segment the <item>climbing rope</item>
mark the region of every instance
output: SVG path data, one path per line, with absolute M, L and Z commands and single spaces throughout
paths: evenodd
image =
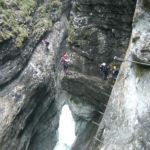
M 140 62 L 126 59 L 120 58 L 116 56 L 115 55 L 114 60 L 117 60 L 123 62 L 127 61 L 130 62 L 137 64 L 148 66 L 150 67 L 150 64 Z

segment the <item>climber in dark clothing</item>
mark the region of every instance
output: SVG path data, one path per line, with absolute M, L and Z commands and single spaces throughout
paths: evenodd
M 108 76 L 109 72 L 109 67 L 105 64 L 107 63 L 102 63 L 100 66 L 100 72 L 102 72 L 104 80 L 105 79 L 106 80 Z
M 66 62 L 65 61 L 63 65 L 64 68 L 63 68 L 66 75 L 68 67 L 68 63 Z

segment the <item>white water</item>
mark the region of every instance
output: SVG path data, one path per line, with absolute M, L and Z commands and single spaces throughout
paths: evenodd
M 59 138 L 58 142 L 55 147 L 54 150 L 70 150 L 71 147 L 76 137 L 75 134 L 75 123 L 72 116 L 71 112 L 68 106 L 69 105 L 64 105 L 62 109 L 61 115 L 60 118 L 58 133 L 59 133 Z

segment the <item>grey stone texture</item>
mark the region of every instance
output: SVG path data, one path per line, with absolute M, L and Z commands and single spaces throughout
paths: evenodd
M 100 124 L 102 116 L 98 111 L 104 112 L 112 89 L 113 83 L 111 78 L 105 80 L 100 76 L 99 69 L 99 64 L 105 61 L 108 64 L 113 62 L 113 57 L 116 55 L 120 57 L 124 57 L 129 42 L 131 31 L 133 15 L 136 1 L 132 0 L 127 1 L 123 0 L 63 0 L 61 11 L 54 8 L 51 9 L 51 14 L 52 24 L 51 28 L 44 31 L 39 35 L 34 34 L 27 38 L 22 47 L 18 48 L 14 47 L 14 39 L 7 40 L 0 43 L 0 135 L 0 150 L 52 150 L 57 141 L 57 131 L 59 123 L 59 117 L 61 109 L 64 103 L 68 104 L 75 120 L 76 124 L 76 132 L 77 138 L 71 150 L 94 150 L 102 148 L 107 149 L 112 142 L 118 139 L 122 142 L 127 143 L 134 140 L 134 135 L 130 132 L 130 128 L 124 128 L 125 125 L 132 126 L 132 122 L 136 123 L 133 117 L 129 120 L 126 116 L 133 112 L 132 117 L 135 112 L 136 108 L 144 107 L 145 97 L 149 96 L 148 93 L 142 94 L 141 90 L 143 85 L 145 90 L 149 89 L 148 85 L 143 84 L 148 80 L 147 68 L 143 71 L 136 72 L 140 79 L 135 80 L 134 71 L 144 69 L 137 66 L 126 67 L 121 70 L 125 76 L 121 77 L 121 73 L 115 86 L 109 103 L 100 128 L 97 133 L 97 126 L 92 123 L 92 120 Z M 60 63 L 60 58 L 65 50 L 68 52 L 70 61 L 67 75 L 63 75 L 62 67 Z M 142 9 L 144 16 L 143 21 L 148 24 L 147 16 L 149 11 L 148 0 L 136 6 Z M 134 48 L 135 42 L 140 38 L 134 38 L 132 45 L 132 54 L 128 53 L 142 61 L 149 60 L 148 55 L 141 57 L 140 52 L 135 53 Z M 47 3 L 48 1 L 43 2 L 39 0 L 39 4 L 33 14 L 33 21 L 29 31 L 33 32 L 34 24 L 40 16 L 37 12 L 38 7 Z M 143 133 L 145 138 L 149 135 L 143 132 L 145 127 L 148 128 L 148 121 L 143 125 L 139 123 L 137 126 L 137 134 L 140 138 Z M 108 145 L 102 145 L 93 141 L 95 134 Z M 136 94 L 143 98 L 143 104 L 138 106 L 134 104 L 135 98 L 138 105 Z M 130 100 L 130 92 L 133 96 L 133 102 L 122 109 L 119 109 Z M 49 44 L 48 48 L 43 45 L 41 40 L 47 37 Z M 138 24 L 140 20 L 135 17 L 133 26 L 138 29 Z M 147 34 L 148 30 L 146 23 L 140 28 Z M 118 130 L 122 124 L 121 136 L 118 136 Z M 144 118 L 139 116 L 139 122 L 145 121 Z M 148 47 L 148 43 L 144 40 L 145 34 L 142 39 L 146 42 L 145 49 Z M 121 143 L 121 147 L 114 147 L 123 149 L 125 144 Z M 104 128 L 105 120 L 108 127 Z M 137 145 L 141 143 L 139 141 L 135 141 Z M 113 122 L 117 118 L 119 122 Z M 146 119 L 148 114 L 144 114 Z M 137 83 L 141 86 L 136 87 Z M 123 103 L 119 104 L 122 99 Z M 130 109 L 129 112 L 125 108 Z M 103 130 L 103 133 L 98 132 Z
M 150 70 L 148 66 L 138 64 L 129 62 L 124 62 L 121 67 L 120 73 L 112 92 L 109 100 L 108 105 L 98 131 L 96 135 L 102 142 L 95 141 L 93 146 L 90 148 L 94 147 L 95 149 L 106 150 L 146 150 L 150 149 L 149 130 L 149 103 L 150 97 L 149 93 L 150 83 L 149 85 L 150 77 Z M 133 60 L 137 60 L 143 63 L 148 63 L 149 57 L 148 47 L 149 41 L 146 40 L 149 38 L 149 15 L 150 11 L 149 6 L 149 1 L 139 0 L 137 2 L 133 23 L 133 30 L 129 47 L 126 55 L 126 59 Z M 146 53 L 143 51 L 147 49 Z
M 59 63 L 57 63 L 61 56 L 62 52 L 62 44 L 66 36 L 67 22 L 68 11 L 63 10 L 61 15 L 58 20 L 53 22 L 53 25 L 50 30 L 46 30 L 41 37 L 32 34 L 31 38 L 26 40 L 22 47 L 16 48 L 13 42 L 14 39 L 10 39 L 9 41 L 2 41 L 0 48 L 0 150 L 48 150 L 52 150 L 55 145 L 57 141 L 57 130 L 59 122 L 59 115 L 62 107 L 64 103 L 64 99 L 59 100 L 60 97 L 63 97 L 59 87 Z M 49 42 L 48 48 L 42 43 L 42 39 L 46 38 Z M 38 17 L 38 14 L 34 14 L 33 19 L 35 16 L 35 22 Z M 43 5 L 39 2 L 39 6 Z M 32 32 L 32 30 L 33 26 L 30 28 Z M 67 3 L 64 5 L 67 6 Z
M 105 62 L 108 64 L 113 63 L 113 57 L 115 56 L 124 57 L 126 50 L 127 50 L 131 32 L 133 15 L 135 7 L 135 1 L 113 1 L 107 0 L 103 1 L 95 0 L 76 0 L 78 1 L 73 1 L 72 8 L 70 15 L 70 22 L 68 40 L 69 45 L 71 50 L 70 55 L 71 61 L 70 63 L 68 75 L 63 78 L 62 82 L 62 86 L 68 93 L 72 95 L 71 101 L 68 101 L 77 124 L 76 130 L 77 134 L 77 139 L 72 148 L 72 150 L 86 150 L 90 149 L 95 150 L 96 146 L 91 144 L 94 139 L 98 126 L 94 125 L 93 121 L 100 123 L 102 116 L 98 111 L 104 112 L 110 95 L 113 84 L 112 79 L 104 80 L 100 74 L 99 69 L 99 63 Z M 120 63 L 116 62 L 119 67 Z

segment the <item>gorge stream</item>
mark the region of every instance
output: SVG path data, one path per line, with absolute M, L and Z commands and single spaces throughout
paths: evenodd
M 64 105 L 62 109 L 62 111 L 60 117 L 58 132 L 59 139 L 54 150 L 70 150 L 71 147 L 76 137 L 75 134 L 75 123 L 72 116 L 71 112 L 68 106 L 69 105 Z

